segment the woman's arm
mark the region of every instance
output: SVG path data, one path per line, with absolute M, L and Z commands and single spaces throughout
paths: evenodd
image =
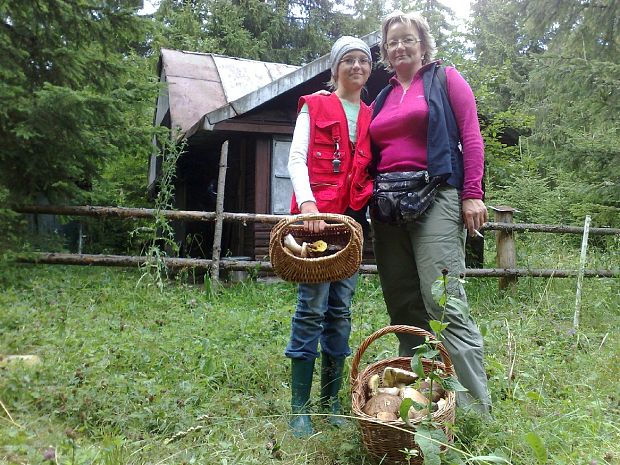
M 475 236 L 477 232 L 488 219 L 487 209 L 483 201 L 482 178 L 484 171 L 484 145 L 480 130 L 475 99 L 470 86 L 455 68 L 447 67 L 446 71 L 448 94 L 453 112 L 458 125 L 463 149 L 464 181 L 462 195 L 462 216 L 470 236 Z
M 464 181 L 462 195 L 463 199 L 482 199 L 483 195 L 482 186 L 482 178 L 484 171 L 484 147 L 479 125 L 475 97 L 468 83 L 454 67 L 447 67 L 446 72 L 449 100 L 459 128 L 463 151 L 464 173 Z

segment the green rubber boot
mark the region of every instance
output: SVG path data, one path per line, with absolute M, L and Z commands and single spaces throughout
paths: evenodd
M 335 358 L 322 352 L 321 377 L 321 390 L 320 407 L 322 412 L 331 413 L 334 415 L 342 415 L 341 407 L 338 395 L 342 384 L 343 371 L 345 358 Z M 329 416 L 329 422 L 334 426 L 341 427 L 347 422 L 344 419 L 338 416 Z
M 289 425 L 295 437 L 306 437 L 314 434 L 314 430 L 309 415 L 309 402 L 315 359 L 309 360 L 291 359 L 291 387 L 292 393 L 291 404 L 292 416 Z

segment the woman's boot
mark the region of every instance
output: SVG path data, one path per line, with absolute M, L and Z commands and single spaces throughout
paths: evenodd
M 342 415 L 340 402 L 338 394 L 342 384 L 343 370 L 345 357 L 336 358 L 322 352 L 321 375 L 321 394 L 320 403 L 321 411 L 334 415 L 329 417 L 329 422 L 335 426 L 341 426 L 345 424 L 344 419 L 336 415 Z
M 309 360 L 291 359 L 291 387 L 292 393 L 291 404 L 292 416 L 289 425 L 295 437 L 305 437 L 314 434 L 314 430 L 309 415 L 309 402 L 315 359 Z

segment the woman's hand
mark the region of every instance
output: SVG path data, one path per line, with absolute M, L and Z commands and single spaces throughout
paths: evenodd
M 479 199 L 466 199 L 462 201 L 462 210 L 463 220 L 470 236 L 473 237 L 480 234 L 479 231 L 484 224 L 488 219 L 488 214 L 487 209 L 483 201 Z
M 327 96 L 331 95 L 331 92 L 328 91 L 323 89 L 321 89 L 313 93 L 313 95 L 318 95 Z
M 326 223 L 322 220 L 315 220 L 311 221 L 304 221 L 303 225 L 306 230 L 311 232 L 318 233 L 322 232 L 326 228 Z M 301 214 L 320 213 L 315 202 L 311 201 L 305 201 L 300 207 Z

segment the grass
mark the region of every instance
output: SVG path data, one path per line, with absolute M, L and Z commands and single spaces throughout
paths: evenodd
M 353 421 L 347 428 L 332 430 L 321 416 L 313 420 L 320 433 L 308 440 L 293 439 L 286 426 L 290 400 L 288 360 L 283 356 L 295 299 L 295 285 L 283 283 L 246 282 L 221 289 L 212 297 L 202 286 L 170 282 L 161 291 L 139 283 L 139 270 L 17 265 L 4 262 L 0 267 L 0 354 L 37 354 L 44 362 L 34 367 L 16 366 L 0 370 L 0 426 L 0 464 L 49 464 L 44 455 L 61 464 L 273 464 L 358 465 L 371 463 Z M 575 334 L 571 328 L 575 297 L 575 279 L 521 279 L 514 293 L 499 293 L 495 279 L 469 279 L 467 289 L 473 314 L 486 332 L 486 363 L 494 406 L 492 421 L 484 422 L 458 411 L 455 446 L 470 455 L 500 454 L 515 465 L 558 464 L 620 464 L 620 342 L 616 330 L 620 325 L 620 287 L 617 279 L 586 279 L 584 286 L 580 328 Z M 353 308 L 352 348 L 356 349 L 371 332 L 389 323 L 376 276 L 361 278 Z M 370 346 L 361 363 L 365 364 L 396 354 L 396 338 L 388 335 Z M 554 261 L 572 266 L 575 261 L 559 252 L 546 254 Z M 348 393 L 343 393 L 344 407 L 350 408 Z

